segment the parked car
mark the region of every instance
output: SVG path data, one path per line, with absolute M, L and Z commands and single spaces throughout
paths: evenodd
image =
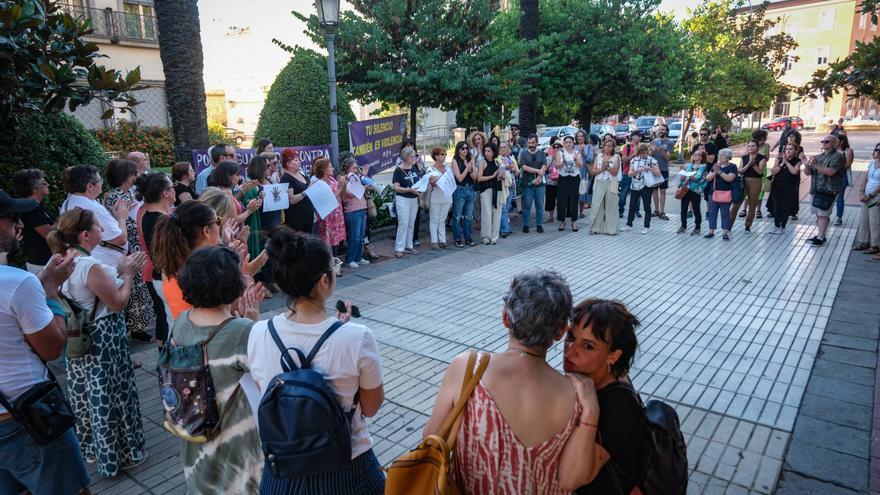
M 560 139 L 566 136 L 570 136 L 574 137 L 579 129 L 571 126 L 556 126 L 546 128 L 538 138 L 538 148 L 546 151 L 549 146 L 550 139 L 555 136 Z
M 233 142 L 236 147 L 241 146 L 244 141 L 249 137 L 243 132 L 239 130 L 228 127 L 224 127 L 226 139 Z
M 616 139 L 617 144 L 620 145 L 624 143 L 628 138 L 632 131 L 636 130 L 635 126 L 630 124 L 620 123 L 614 126 L 614 132 Z
M 635 126 L 642 136 L 642 141 L 650 141 L 656 131 L 658 125 L 664 122 L 662 118 L 657 116 L 641 116 L 635 120 Z
M 611 135 L 616 136 L 615 128 L 608 124 L 591 124 L 589 134 L 594 134 L 599 137 L 600 141 L 607 135 Z
M 793 127 L 798 130 L 804 129 L 804 121 L 799 117 L 783 116 L 785 117 L 778 117 L 771 122 L 762 125 L 761 128 L 770 131 L 777 131 L 782 130 L 785 126 L 785 122 L 790 119 Z
M 668 138 L 676 142 L 680 139 L 681 135 L 682 127 L 682 121 L 675 121 L 667 124 L 669 128 Z

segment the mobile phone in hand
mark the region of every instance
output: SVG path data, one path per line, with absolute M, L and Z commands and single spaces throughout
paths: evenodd
M 340 300 L 337 300 L 335 307 L 338 312 L 342 313 L 346 313 L 347 309 L 344 301 Z M 361 316 L 358 306 L 352 305 L 351 308 L 351 316 L 354 318 L 360 318 Z

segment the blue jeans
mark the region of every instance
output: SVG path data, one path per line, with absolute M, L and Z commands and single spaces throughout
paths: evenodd
M 505 234 L 510 234 L 510 226 L 509 213 L 510 207 L 513 197 L 512 190 L 511 190 L 502 208 L 500 223 L 500 233 Z
M 472 186 L 458 186 L 453 194 L 453 203 L 452 207 L 453 211 L 453 237 L 455 241 L 471 240 L 471 232 L 472 228 L 475 194 L 474 190 Z M 464 224 L 462 229 L 462 223 Z
M 732 224 L 732 220 L 730 217 L 730 211 L 731 203 L 716 203 L 710 199 L 708 202 L 708 217 L 709 229 L 713 231 L 716 230 L 719 211 L 721 216 L 721 222 L 722 230 L 730 231 Z
M 50 444 L 42 447 L 36 445 L 30 436 L 16 420 L 10 419 L 0 423 L 0 494 L 16 494 L 28 490 L 35 495 L 73 495 L 89 485 L 89 479 L 76 436 L 72 428 Z
M 623 215 L 625 208 L 627 199 L 631 188 L 632 178 L 627 175 L 623 175 L 622 179 L 619 184 L 620 184 L 619 195 L 619 217 Z
M 347 239 L 346 243 L 347 249 L 345 262 L 348 263 L 361 261 L 363 253 L 363 244 L 366 226 L 366 209 L 349 212 L 345 212 L 344 219 L 347 230 Z
M 522 193 L 522 215 L 524 227 L 528 227 L 530 222 L 530 215 L 532 204 L 535 207 L 536 223 L 540 227 L 543 223 L 545 188 L 543 184 L 539 186 L 528 185 L 523 188 Z
M 850 185 L 848 182 L 848 177 L 846 173 L 844 173 L 844 177 L 843 186 L 836 199 L 836 214 L 838 218 L 842 218 L 844 210 L 845 204 L 844 198 L 846 193 L 846 188 Z

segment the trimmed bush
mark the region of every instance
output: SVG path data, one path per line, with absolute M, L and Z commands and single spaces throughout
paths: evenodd
M 58 207 L 66 196 L 62 179 L 63 170 L 70 166 L 86 164 L 98 167 L 102 174 L 108 160 L 100 144 L 91 133 L 76 119 L 63 113 L 45 115 L 41 114 L 23 114 L 15 131 L 11 133 L 0 133 L 0 187 L 10 193 L 12 176 L 15 171 L 26 168 L 38 168 L 43 170 L 50 185 L 50 195 L 46 202 L 48 208 L 57 212 Z
M 262 138 L 268 138 L 277 146 L 325 145 L 330 143 L 329 106 L 329 94 L 326 58 L 313 51 L 297 47 L 293 53 L 290 61 L 275 79 L 267 95 L 255 133 L 254 142 Z M 337 109 L 340 150 L 347 150 L 349 146 L 348 131 L 348 124 L 356 120 L 344 92 L 337 90 Z
M 149 154 L 151 164 L 151 168 L 171 167 L 174 162 L 173 148 L 174 140 L 171 129 L 163 127 L 138 125 L 126 120 L 118 120 L 114 127 L 107 129 L 102 129 L 94 131 L 95 136 L 106 151 L 118 153 L 123 159 L 129 152 L 138 151 Z

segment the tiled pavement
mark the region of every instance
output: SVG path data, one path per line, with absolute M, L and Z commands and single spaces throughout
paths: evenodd
M 691 465 L 690 493 L 771 493 L 777 484 L 789 442 L 811 425 L 798 414 L 806 391 L 820 392 L 809 377 L 833 313 L 832 306 L 841 284 L 857 222 L 857 211 L 848 209 L 843 227 L 833 227 L 830 244 L 819 249 L 805 245 L 814 230 L 808 204 L 802 204 L 799 221 L 786 236 L 765 235 L 773 223 L 757 220 L 751 235 L 744 234 L 739 220 L 730 243 L 675 234 L 677 215 L 667 222 L 656 220 L 648 236 L 630 232 L 614 237 L 557 232 L 551 225 L 543 235 L 518 233 L 496 245 L 432 253 L 375 264 L 341 278 L 337 296 L 354 301 L 378 339 L 385 369 L 386 402 L 370 426 L 379 460 L 384 464 L 417 443 L 448 360 L 466 349 L 504 350 L 507 338 L 500 321 L 501 297 L 512 274 L 533 267 L 553 268 L 566 275 L 577 299 L 594 296 L 623 299 L 643 322 L 632 379 L 644 396 L 662 398 L 673 405 L 681 418 Z M 109 481 L 94 477 L 94 493 L 183 493 L 178 441 L 162 430 L 154 369 L 155 351 L 147 350 L 135 355 L 144 365 L 136 372 L 151 458 L 148 463 Z M 786 459 L 786 483 L 798 475 L 814 476 L 812 469 Z M 552 365 L 561 365 L 561 345 L 551 349 Z M 276 298 L 265 307 L 277 307 L 281 302 Z

